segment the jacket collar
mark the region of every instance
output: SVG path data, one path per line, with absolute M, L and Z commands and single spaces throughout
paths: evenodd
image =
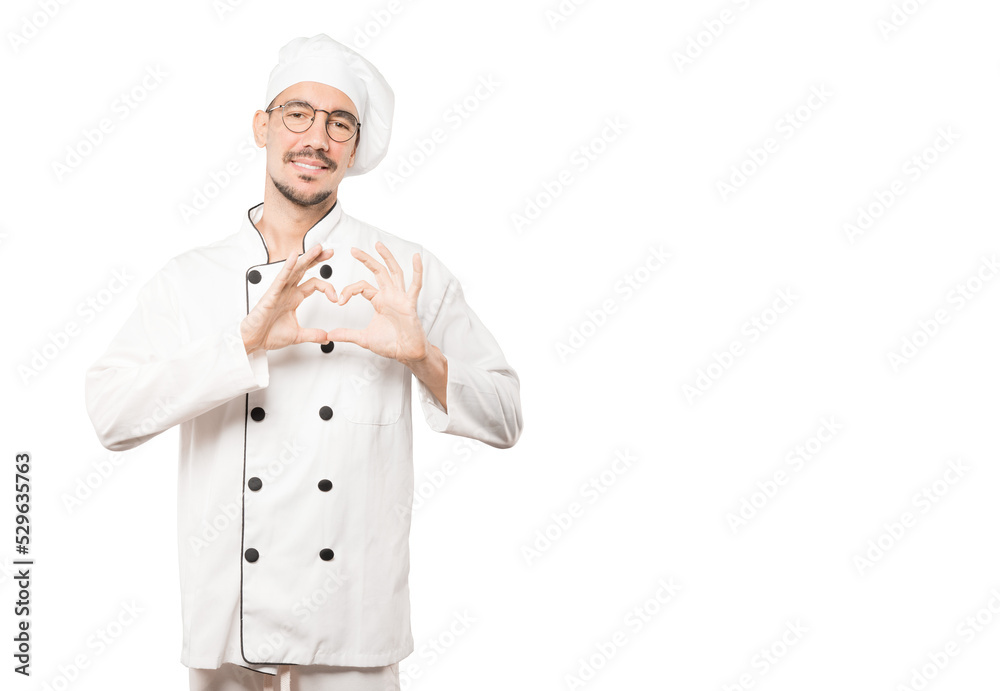
M 253 207 L 249 208 L 242 224 L 240 235 L 251 256 L 254 263 L 263 264 L 268 263 L 268 252 L 266 244 L 262 235 L 255 225 L 263 215 L 263 201 Z M 333 231 L 343 216 L 342 206 L 339 198 L 330 210 L 307 231 L 303 238 L 303 246 L 301 252 L 305 252 L 316 244 L 326 245 Z

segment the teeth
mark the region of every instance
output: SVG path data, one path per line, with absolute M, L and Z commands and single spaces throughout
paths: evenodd
M 307 164 L 297 161 L 295 161 L 295 164 L 304 167 L 311 169 L 317 169 L 315 170 L 321 169 L 321 166 L 315 166 Z

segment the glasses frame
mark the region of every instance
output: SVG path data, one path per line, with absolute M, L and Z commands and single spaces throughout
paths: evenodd
M 309 130 L 313 125 L 315 121 L 317 112 L 323 112 L 327 114 L 326 124 L 325 128 L 327 134 L 333 142 L 344 143 L 359 135 L 361 127 L 361 123 L 357 121 L 355 130 L 348 139 L 341 140 L 337 139 L 330 131 L 329 126 L 331 121 L 330 118 L 334 112 L 347 112 L 345 111 L 329 111 L 316 108 L 307 102 L 298 100 L 293 100 L 281 105 L 275 106 L 265 111 L 268 114 L 277 109 L 286 107 L 293 104 L 300 104 L 305 105 L 313 110 L 313 116 L 310 120 L 309 124 L 306 128 L 299 132 L 294 132 L 284 118 L 285 111 L 282 110 L 281 118 L 282 122 L 288 131 L 298 134 L 301 134 Z

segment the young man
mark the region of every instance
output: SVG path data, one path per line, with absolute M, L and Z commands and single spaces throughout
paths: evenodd
M 499 449 L 513 446 L 523 430 L 518 379 L 495 340 L 464 300 L 461 284 L 427 249 L 346 215 L 337 195 L 343 176 L 368 172 L 386 155 L 391 127 L 394 95 L 380 73 L 362 56 L 324 35 L 294 39 L 282 49 L 267 86 L 265 110 L 254 113 L 253 132 L 258 146 L 267 148 L 264 201 L 248 210 L 238 233 L 171 259 L 139 292 L 137 308 L 106 351 L 86 372 L 86 405 L 102 445 L 115 451 L 132 448 L 180 424 L 178 522 L 184 636 L 181 661 L 190 668 L 191 689 L 287 688 L 294 673 L 297 689 L 399 689 L 398 662 L 413 651 L 408 592 L 410 510 L 413 490 L 411 384 L 415 376 L 421 409 L 432 430 L 480 440 Z

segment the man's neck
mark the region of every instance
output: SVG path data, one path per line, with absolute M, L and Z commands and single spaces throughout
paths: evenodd
M 268 251 L 268 263 L 287 259 L 292 252 L 302 253 L 303 239 L 308 230 L 329 212 L 336 202 L 336 192 L 320 204 L 312 206 L 303 206 L 293 203 L 276 190 L 267 186 L 261 218 L 255 225 L 263 237 Z

